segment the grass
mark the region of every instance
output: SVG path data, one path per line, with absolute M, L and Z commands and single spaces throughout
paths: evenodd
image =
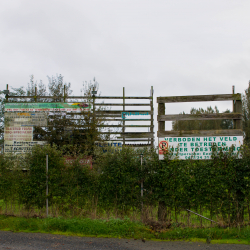
M 250 244 L 250 227 L 240 228 L 242 229 L 234 228 L 229 228 L 225 229 L 219 228 L 183 228 L 175 227 L 161 232 L 157 232 L 139 222 L 132 222 L 129 218 L 125 218 L 124 220 L 112 218 L 108 220 L 103 220 L 99 219 L 93 220 L 88 218 L 84 219 L 75 218 L 71 219 L 57 218 L 48 218 L 44 219 L 38 218 L 28 218 L 15 217 L 0 215 L 0 230 L 4 230 L 18 232 L 36 232 L 58 234 L 84 236 L 103 237 L 126 238 L 160 240 L 178 240 L 201 241 L 205 242 L 207 238 L 211 239 L 211 243 L 222 243 L 245 244 Z

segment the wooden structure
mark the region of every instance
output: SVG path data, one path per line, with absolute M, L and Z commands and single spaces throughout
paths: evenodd
M 116 135 L 116 138 L 110 139 L 110 141 L 123 141 L 123 144 L 133 144 L 139 146 L 154 146 L 154 123 L 153 116 L 154 112 L 153 105 L 153 87 L 151 87 L 150 94 L 149 96 L 137 97 L 125 96 L 125 88 L 123 87 L 123 96 L 98 96 L 92 95 L 91 97 L 87 96 L 67 96 L 65 86 L 63 93 L 60 97 L 56 96 L 37 96 L 37 88 L 35 88 L 35 96 L 16 96 L 10 95 L 8 89 L 8 84 L 5 91 L 6 99 L 6 103 L 10 99 L 15 102 L 30 102 L 31 98 L 34 102 L 38 102 L 43 99 L 50 100 L 53 102 L 62 102 L 66 103 L 79 102 L 83 102 L 87 99 L 93 105 L 93 109 L 90 115 L 92 115 L 93 119 L 97 117 L 104 120 L 106 124 L 104 125 L 100 125 L 100 130 L 101 134 L 105 135 Z M 146 111 L 150 118 L 144 119 L 123 119 L 123 112 L 130 113 L 145 113 Z M 143 130 L 140 132 L 127 132 L 125 128 L 140 128 Z M 132 103 L 127 101 L 129 100 L 143 100 L 148 102 L 146 103 Z M 116 106 L 121 107 L 116 110 L 111 109 Z M 132 121 L 139 124 L 127 124 Z M 121 100 L 123 102 L 117 103 L 113 101 Z M 108 103 L 105 103 L 105 100 L 112 101 Z M 105 128 L 110 131 L 103 132 Z M 134 108 L 128 109 L 127 107 L 131 106 Z M 103 110 L 97 107 L 105 107 Z M 144 110 L 146 106 L 149 109 Z M 141 122 L 145 123 L 140 125 L 140 121 Z M 109 124 L 113 122 L 116 124 Z M 78 120 L 76 119 L 70 119 L 73 120 Z
M 158 124 L 158 130 L 157 137 L 180 137 L 213 136 L 223 136 L 228 135 L 241 136 L 243 135 L 242 126 L 242 108 L 241 93 L 234 94 L 234 86 L 233 89 L 233 94 L 211 95 L 181 96 L 157 97 L 158 109 L 158 114 L 157 118 Z M 183 114 L 165 115 L 165 103 L 193 102 L 216 101 L 228 101 L 233 100 L 233 113 L 201 114 Z M 216 119 L 233 119 L 234 129 L 218 130 L 200 130 L 178 131 L 165 131 L 165 121 L 196 120 L 214 120 Z

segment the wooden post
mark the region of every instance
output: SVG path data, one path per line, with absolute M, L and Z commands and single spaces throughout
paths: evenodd
M 46 217 L 48 217 L 48 154 L 46 154 Z
M 66 86 L 64 84 L 64 89 L 63 98 L 65 104 L 66 101 Z
M 152 134 L 154 131 L 154 125 L 153 127 L 154 123 L 154 117 L 153 110 L 154 112 L 153 105 L 153 86 L 151 86 L 151 88 L 150 95 L 152 99 L 150 99 L 150 103 L 151 117 L 151 121 L 150 126 L 151 124 L 150 131 Z M 151 146 L 153 149 L 154 145 L 154 138 L 151 138 Z
M 125 133 L 124 135 L 125 131 L 125 118 L 123 118 L 122 124 L 123 124 L 122 130 L 123 136 L 123 145 L 125 145 Z M 123 112 L 125 112 L 125 87 L 123 87 Z M 123 116 L 122 114 L 122 117 L 125 117 Z
M 8 93 L 6 96 L 6 104 L 8 101 Z M 6 90 L 8 90 L 8 83 L 6 86 Z
M 159 103 L 158 106 L 158 115 L 165 115 L 165 103 Z M 159 121 L 158 124 L 158 131 L 161 132 L 165 131 L 165 121 Z
M 142 177 L 141 182 L 141 219 L 143 223 L 143 177 L 142 179 L 143 175 L 141 174 L 141 179 Z M 143 154 L 141 154 L 141 173 L 143 172 Z
M 34 99 L 36 103 L 37 101 L 37 87 L 35 85 L 35 94 Z

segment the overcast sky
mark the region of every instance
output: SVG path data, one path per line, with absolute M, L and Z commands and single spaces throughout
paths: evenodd
M 206 94 L 228 94 L 232 92 L 232 85 L 235 85 L 236 92 L 243 93 L 248 86 L 248 82 L 250 78 L 250 0 L 244 0 L 71 0 L 0 0 L 0 42 L 1 50 L 0 63 L 1 91 L 8 84 L 12 87 L 26 86 L 30 75 L 34 75 L 36 80 L 42 80 L 47 84 L 47 75 L 63 74 L 65 82 L 71 82 L 75 96 L 82 85 L 82 82 L 92 80 L 94 76 L 99 83 L 102 95 L 117 96 L 122 94 L 122 87 L 126 87 L 126 96 L 140 96 L 149 95 L 150 86 L 154 86 L 154 97 L 161 96 Z M 181 105 L 177 110 L 172 106 L 166 109 L 166 113 L 178 113 L 184 110 L 188 113 L 191 107 L 202 106 L 197 104 Z M 228 106 L 219 106 L 220 112 L 232 107 L 229 102 Z M 155 103 L 155 111 L 157 114 L 157 107 Z

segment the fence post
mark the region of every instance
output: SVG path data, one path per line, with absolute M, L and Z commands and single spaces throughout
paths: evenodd
M 48 154 L 46 154 L 46 217 L 48 217 Z

